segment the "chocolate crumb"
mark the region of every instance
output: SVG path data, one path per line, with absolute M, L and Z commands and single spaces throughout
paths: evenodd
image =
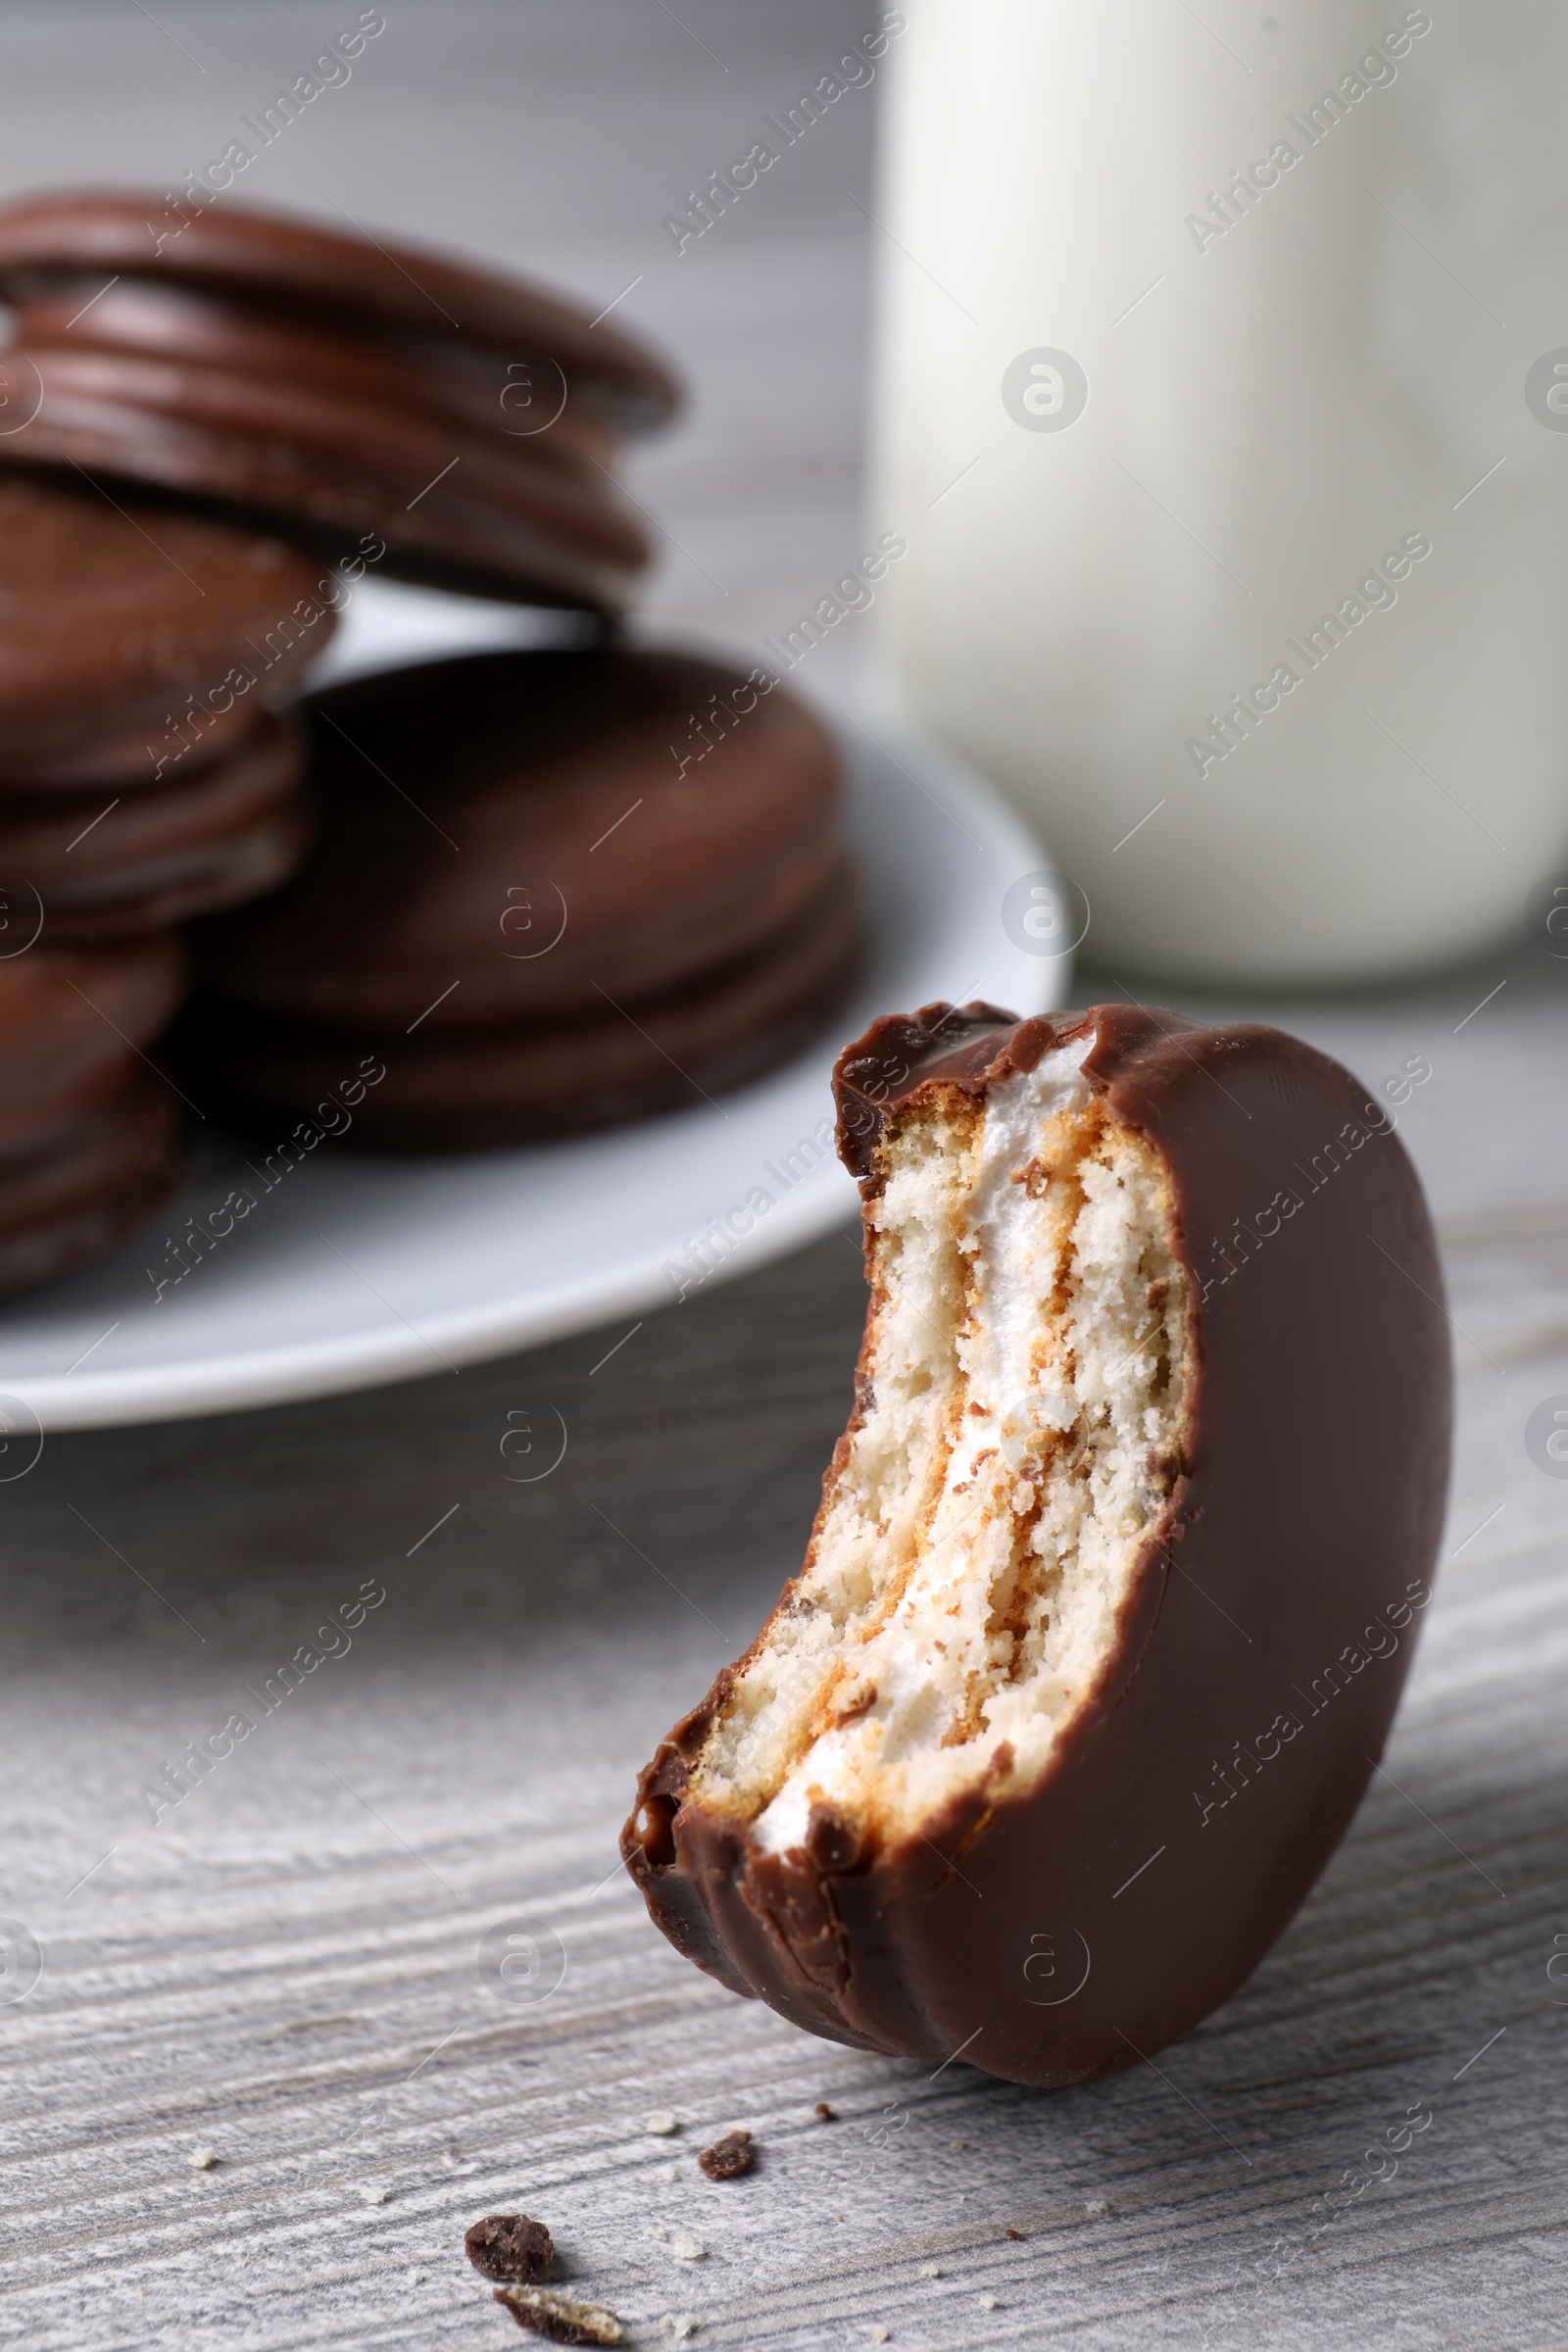
M 827 2101 L 823 2100 L 816 2103 L 813 2110 L 814 2119 L 823 2122 L 829 2122 L 839 2120 L 836 2112 Z
M 752 2135 L 749 2131 L 737 2130 L 724 2135 L 698 2155 L 698 2167 L 710 2180 L 719 2181 L 740 2178 L 754 2169 L 756 2159 L 752 2147 Z
M 560 2344 L 596 2346 L 618 2345 L 624 2338 L 618 2318 L 605 2306 L 575 2302 L 550 2288 L 514 2284 L 494 2288 L 494 2299 L 509 2309 L 519 2327 Z
M 1004 2234 L 1007 2239 L 1023 2243 L 1025 2234 L 1009 2227 L 1005 2230 Z
M 546 2226 L 523 2215 L 490 2215 L 473 2224 L 466 2232 L 464 2242 L 469 2260 L 482 2275 L 493 2280 L 527 2283 L 545 2276 L 555 2256 L 551 2233 Z

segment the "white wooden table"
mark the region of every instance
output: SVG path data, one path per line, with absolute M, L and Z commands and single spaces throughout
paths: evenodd
M 0 2341 L 40 2348 L 500 2344 L 517 2340 L 461 2252 L 471 2219 L 520 2207 L 553 2228 L 566 2275 L 651 2343 L 682 2313 L 712 2346 L 1543 2346 L 1568 2342 L 1568 1483 L 1542 1474 L 1523 1442 L 1531 1410 L 1568 1388 L 1568 971 L 1520 955 L 1414 991 L 1277 1008 L 1373 1083 L 1418 1053 L 1434 1067 L 1403 1122 L 1442 1221 L 1460 1371 L 1460 1443 L 1444 1575 L 1386 1770 L 1297 1925 L 1235 2001 L 1152 2068 L 1055 2096 L 821 2044 L 705 1981 L 656 1936 L 614 1863 L 614 1835 L 649 1744 L 748 1637 L 798 1555 L 847 1392 L 861 1304 L 851 1235 L 654 1317 L 607 1363 L 617 1330 L 419 1386 L 232 1419 L 52 1439 L 31 1474 L 1 1488 L 0 1913 L 37 1943 L 42 1974 L 0 2009 Z M 635 476 L 675 536 L 656 596 L 662 616 L 747 642 L 790 616 L 854 552 L 871 99 L 855 92 L 750 209 L 677 262 L 660 218 L 871 15 L 846 5 L 575 0 L 387 4 L 388 31 L 256 170 L 254 194 L 337 200 L 360 218 L 531 263 L 599 301 L 664 337 L 702 388 L 691 425 Z M 327 19 L 300 8 L 49 3 L 6 12 L 5 181 L 174 177 L 304 64 Z M 365 1586 L 386 1597 L 189 1797 L 150 1822 L 140 1790 L 234 1709 Z M 1433 2118 L 1389 2178 L 1321 2228 L 1321 2206 L 1371 2140 L 1419 2103 Z M 506 1482 L 508 1410 L 547 1403 L 565 1419 L 566 1459 L 537 1485 Z M 693 2154 L 732 2124 L 756 2133 L 761 2161 L 745 2181 L 708 2184 Z M 538 1946 L 539 1973 L 509 1986 L 491 1955 L 509 1931 Z

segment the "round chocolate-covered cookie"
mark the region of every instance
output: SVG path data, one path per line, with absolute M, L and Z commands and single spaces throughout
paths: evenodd
M 213 213 L 124 192 L 37 198 L 0 213 L 0 294 L 16 311 L 17 336 L 0 363 L 24 427 L 0 440 L 0 464 L 85 467 L 178 499 L 268 521 L 328 557 L 368 530 L 384 539 L 389 574 L 498 597 L 613 611 L 650 554 L 631 512 L 615 503 L 608 469 L 617 436 L 663 420 L 676 402 L 669 375 L 616 330 L 514 281 L 265 211 L 226 204 Z
M 0 1151 L 0 1293 L 8 1294 L 57 1276 L 117 1247 L 173 1194 L 184 1172 L 179 1101 L 156 1075 L 138 1066 L 114 1095 L 27 1145 Z
M 0 455 L 136 483 L 246 516 L 301 541 L 328 563 L 368 536 L 384 542 L 383 570 L 400 577 L 500 598 L 612 610 L 621 605 L 651 551 L 639 522 L 606 494 L 603 477 L 587 481 L 478 429 L 307 382 L 256 378 L 243 369 L 74 346 L 23 343 L 0 362 L 33 370 L 40 390 L 34 420 Z
M 1451 1375 L 1441 1268 L 1423 1193 L 1385 1105 L 1325 1055 L 1269 1027 L 1205 1027 L 1124 1004 L 1036 1019 L 940 1004 L 875 1023 L 836 1068 L 841 1152 L 862 1188 L 870 1299 L 850 1425 L 835 1450 L 805 1566 L 756 1642 L 671 1732 L 644 1775 L 622 1849 L 654 1918 L 680 1950 L 730 1987 L 839 2042 L 1052 2087 L 1134 2067 L 1193 2027 L 1245 1981 L 1291 1920 L 1349 1822 L 1384 1747 L 1430 1590 L 1447 1485 Z
M 768 676 L 683 656 L 602 651 L 489 653 L 363 678 L 313 698 L 310 709 L 322 830 L 308 862 L 286 891 L 199 929 L 196 947 L 203 985 L 225 999 L 300 1018 L 395 1034 L 417 1021 L 421 1034 L 609 1010 L 690 983 L 763 943 L 813 904 L 837 866 L 838 756 L 823 726 Z
M 288 879 L 311 837 L 308 807 L 299 790 L 306 743 L 299 725 L 259 709 L 240 744 L 171 781 L 105 800 L 102 791 L 0 790 L 0 897 L 22 907 L 30 888 L 43 906 L 42 941 L 47 947 L 83 946 L 136 936 L 256 897 Z
M 449 1031 L 422 1024 L 412 1034 L 336 1028 L 281 1019 L 210 997 L 195 1000 L 178 1035 L 178 1052 L 205 1102 L 220 1102 L 247 1125 L 286 1129 L 317 1114 L 334 1131 L 342 1116 L 329 1102 L 347 1076 L 357 1081 L 349 1144 L 397 1152 L 455 1152 L 551 1139 L 699 1103 L 774 1068 L 817 1033 L 841 1005 L 862 960 L 864 930 L 858 888 L 842 862 L 808 906 L 761 946 L 690 983 L 637 1002 L 634 1016 L 611 1005 L 578 1014 Z
M 252 687 L 241 686 L 242 699 L 234 699 L 236 671 L 231 667 L 221 691 L 188 689 L 166 697 L 168 707 L 157 719 L 122 727 L 111 725 L 47 756 L 34 755 L 0 766 L 0 791 L 94 793 L 101 807 L 104 793 L 149 790 L 204 766 L 240 744 L 271 705 L 253 685 L 268 673 L 252 661 Z M 290 708 L 285 694 L 276 707 Z
M 484 345 L 361 330 L 352 338 L 311 311 L 226 296 L 186 283 L 100 275 L 52 278 L 16 299 L 17 340 L 28 349 L 91 347 L 241 371 L 254 380 L 280 380 L 416 412 L 493 437 L 501 447 L 526 439 L 528 456 L 565 467 L 590 484 L 615 458 L 616 435 L 586 391 L 569 401 L 563 368 L 545 354 L 522 359 Z
M 149 277 L 309 313 L 359 335 L 373 329 L 439 345 L 473 343 L 508 355 L 548 354 L 625 431 L 664 421 L 678 403 L 678 389 L 666 369 L 611 322 L 589 320 L 581 312 L 513 277 L 474 269 L 420 249 L 345 233 L 291 215 L 225 199 L 207 210 L 146 191 L 58 190 L 0 210 L 0 292 L 8 302 L 23 301 L 53 277 L 85 275 L 90 281 Z
M 24 477 L 0 477 L 0 786 L 121 780 L 150 783 L 191 744 L 202 747 L 289 686 L 331 639 L 341 583 L 280 541 L 172 513 L 131 516 L 79 480 L 74 489 Z
M 52 950 L 26 941 L 36 936 L 28 909 L 9 903 L 0 909 L 0 1152 L 58 1127 L 122 1089 L 143 1062 L 142 1055 L 172 1020 L 185 991 L 186 960 L 181 940 L 167 932 L 119 946 L 87 950 Z

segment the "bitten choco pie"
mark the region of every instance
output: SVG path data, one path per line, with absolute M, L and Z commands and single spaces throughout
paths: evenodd
M 645 1773 L 622 1851 L 659 1926 L 699 1966 L 811 2031 L 851 2044 L 1058 2086 L 1132 2065 L 1194 2026 L 1250 1976 L 1305 1896 L 1351 1818 L 1389 1733 L 1446 1499 L 1451 1380 L 1441 1272 L 1422 1190 L 1389 1120 L 1346 1070 L 1302 1043 L 1263 1026 L 1203 1027 L 1126 1004 L 1019 1022 L 990 1006 L 935 1004 L 876 1024 L 836 1065 L 840 1152 L 862 1187 L 870 1299 L 852 1420 L 836 1449 L 806 1563 L 755 1643 L 672 1733 Z M 1251 1230 L 1257 1203 L 1286 1201 L 1265 1241 Z

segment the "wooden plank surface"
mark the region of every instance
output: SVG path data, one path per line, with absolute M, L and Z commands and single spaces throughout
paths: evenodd
M 1523 1445 L 1531 1409 L 1568 1387 L 1568 1095 L 1562 1080 L 1564 973 L 1521 956 L 1421 990 L 1263 1008 L 1377 1080 L 1419 1052 L 1434 1069 L 1404 1118 L 1445 1233 L 1460 1383 L 1460 1444 L 1444 1576 L 1386 1768 L 1317 1892 L 1249 1986 L 1154 2068 L 1054 2097 L 821 2044 L 700 1978 L 656 1936 L 614 1864 L 614 1834 L 649 1744 L 751 1632 L 798 1555 L 847 1396 L 862 1294 L 852 1234 L 653 1316 L 606 1361 L 620 1328 L 447 1379 L 243 1418 L 52 1439 L 35 1470 L 0 1488 L 0 1904 L 15 1969 L 39 1947 L 38 1982 L 0 1981 L 0 2340 L 36 2348 L 501 2344 L 514 2339 L 460 2249 L 469 2220 L 518 2206 L 549 2221 L 569 2276 L 649 2344 L 680 2314 L 713 2346 L 1544 2346 L 1568 2341 L 1568 1981 L 1564 1819 L 1568 1796 L 1568 1484 L 1541 1474 Z M 525 5 L 388 7 L 388 31 L 254 191 L 308 200 L 319 184 L 363 218 L 476 245 L 611 299 L 675 348 L 703 385 L 694 422 L 636 477 L 674 533 L 658 610 L 739 639 L 773 626 L 853 550 L 865 258 L 869 98 L 856 93 L 781 182 L 702 254 L 661 255 L 659 217 L 869 12 L 799 5 Z M 54 4 L 8 11 L 7 181 L 173 175 L 301 63 L 324 21 L 302 9 Z M 141 1792 L 190 1741 L 245 1709 L 257 1727 L 190 1796 L 150 1821 Z M 1320 2202 L 1412 2106 L 1432 2118 L 1385 2179 L 1324 2228 Z M 706 2183 L 693 2151 L 732 2124 L 758 2134 L 760 2168 L 738 2184 Z M 515 1415 L 567 1441 L 558 1468 L 526 1485 L 501 1444 Z M 285 1697 L 275 1668 L 315 1642 L 333 1653 Z M 385 1591 L 344 1636 L 318 1637 L 328 1613 Z M 1333 1477 L 1303 1429 L 1301 1477 Z

